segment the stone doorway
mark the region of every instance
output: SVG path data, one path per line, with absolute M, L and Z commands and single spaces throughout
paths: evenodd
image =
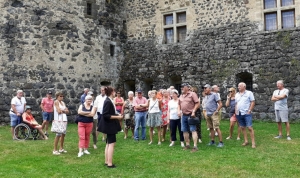
M 148 97 L 148 91 L 152 90 L 154 86 L 153 83 L 153 79 L 149 78 L 145 78 L 147 79 L 144 79 L 144 89 L 143 87 L 144 91 L 144 96 L 147 97 Z
M 238 84 L 241 82 L 244 82 L 246 85 L 246 89 L 250 91 L 253 91 L 253 74 L 248 72 L 242 72 L 236 75 L 236 83 L 238 88 Z
M 129 91 L 131 91 L 135 92 L 135 81 L 133 80 L 127 80 L 129 81 L 125 81 L 124 84 L 124 90 L 125 94 L 124 92 L 124 98 L 128 98 L 128 95 L 127 95 Z
M 181 93 L 181 88 L 182 80 L 181 76 L 171 76 L 169 79 L 170 86 L 174 86 L 174 87 L 179 93 L 180 95 Z

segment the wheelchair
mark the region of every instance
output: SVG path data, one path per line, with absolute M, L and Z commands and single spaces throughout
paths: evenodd
M 31 127 L 27 124 L 23 122 L 23 123 L 18 124 L 14 129 L 14 134 L 16 135 L 16 139 L 19 140 L 25 140 L 30 139 L 37 140 L 37 139 L 39 136 L 39 132 L 38 130 Z

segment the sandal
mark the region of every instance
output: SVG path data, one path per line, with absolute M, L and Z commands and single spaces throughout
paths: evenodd
M 246 146 L 250 143 L 246 142 L 245 142 L 241 145 L 244 146 Z
M 256 148 L 256 145 L 254 144 L 252 144 L 252 148 Z

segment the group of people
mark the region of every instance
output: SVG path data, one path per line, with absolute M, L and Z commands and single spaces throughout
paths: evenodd
M 197 96 L 197 88 L 193 88 L 187 83 L 181 83 L 181 94 L 172 86 L 166 90 L 152 90 L 148 92 L 148 99 L 145 98 L 141 90 L 137 90 L 135 94 L 131 91 L 128 92 L 128 99 L 124 100 L 119 91 L 116 93 L 115 89 L 109 86 L 101 86 L 99 95 L 94 99 L 93 92 L 86 87 L 81 98 L 81 103 L 78 109 L 78 118 L 77 116 L 78 125 L 79 146 L 78 158 L 85 154 L 91 154 L 88 150 L 91 132 L 93 136 L 93 148 L 97 148 L 98 133 L 102 132 L 102 140 L 106 141 L 105 154 L 105 165 L 109 168 L 114 168 L 113 159 L 114 148 L 116 141 L 116 134 L 124 131 L 124 139 L 128 139 L 128 131 L 131 130 L 134 141 L 146 140 L 146 125 L 149 126 L 150 146 L 154 141 L 154 128 L 157 128 L 158 146 L 165 140 L 167 128 L 170 128 L 170 146 L 174 146 L 177 140 L 176 136 L 178 131 L 180 138 L 181 146 L 185 150 L 198 151 L 197 143 L 201 142 L 201 118 L 200 107 L 202 107 L 202 113 L 206 121 L 207 126 L 210 132 L 210 139 L 209 146 L 216 145 L 214 136 L 218 136 L 219 140 L 217 147 L 223 147 L 222 133 L 220 127 L 221 110 L 222 104 L 218 86 L 211 86 L 207 84 L 203 87 L 202 98 Z M 42 99 L 40 106 L 42 110 L 43 122 L 41 126 L 36 122 L 31 113 L 31 107 L 26 105 L 26 100 L 23 96 L 23 90 L 18 90 L 16 96 L 12 99 L 10 112 L 11 122 L 11 127 L 13 139 L 17 137 L 14 133 L 14 127 L 22 121 L 26 123 L 33 128 L 38 129 L 42 139 L 48 139 L 48 132 L 49 122 L 54 116 L 54 121 L 59 120 L 67 122 L 68 109 L 63 101 L 64 96 L 62 92 L 55 93 L 56 100 L 52 99 L 52 92 L 48 91 L 45 98 Z M 256 148 L 254 132 L 252 125 L 252 113 L 255 103 L 254 94 L 250 91 L 246 90 L 246 84 L 242 82 L 238 84 L 238 92 L 233 88 L 229 88 L 226 102 L 226 106 L 229 107 L 230 124 L 229 135 L 226 139 L 233 139 L 234 124 L 238 123 L 238 133 L 237 140 L 240 140 L 240 131 L 244 136 L 244 141 L 241 146 L 247 146 L 249 143 L 246 130 L 247 127 L 251 138 L 252 148 Z M 275 90 L 271 99 L 275 104 L 275 112 L 279 133 L 275 138 L 282 138 L 282 122 L 286 123 L 287 140 L 291 140 L 289 130 L 287 99 L 289 92 L 284 86 L 283 80 L 279 80 L 277 83 L 278 90 Z M 66 132 L 55 134 L 53 154 L 57 155 L 68 152 L 64 148 L 64 140 Z M 195 125 L 189 124 L 189 119 L 200 118 L 200 123 Z M 190 138 L 193 142 L 193 147 L 191 147 Z M 141 128 L 141 136 L 138 129 Z M 60 140 L 60 145 L 58 150 L 58 143 Z

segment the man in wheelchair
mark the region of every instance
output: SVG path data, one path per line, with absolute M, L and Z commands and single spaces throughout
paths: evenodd
M 29 127 L 34 128 L 32 129 L 36 129 L 38 130 L 40 135 L 42 139 L 48 140 L 48 138 L 44 133 L 42 130 L 42 126 L 38 124 L 36 120 L 34 118 L 31 112 L 31 110 L 32 110 L 30 106 L 26 106 L 25 111 L 22 115 L 23 124 L 24 123 L 25 123 L 29 125 Z

